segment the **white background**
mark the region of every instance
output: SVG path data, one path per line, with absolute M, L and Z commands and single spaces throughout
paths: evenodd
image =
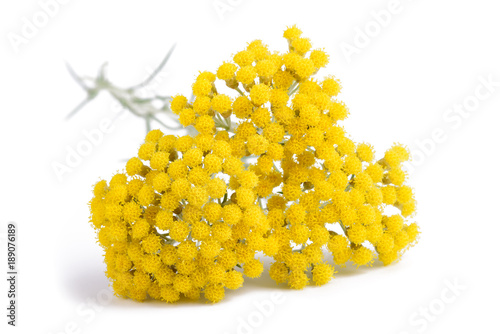
M 500 180 L 498 169 L 500 86 L 499 9 L 492 0 L 456 1 L 400 0 L 398 12 L 378 32 L 372 13 L 388 9 L 390 0 L 350 1 L 267 1 L 263 0 L 181 1 L 72 1 L 59 5 L 59 9 L 37 33 L 16 48 L 8 38 L 14 34 L 21 36 L 25 18 L 30 21 L 42 10 L 38 1 L 2 1 L 0 7 L 1 37 L 0 43 L 1 229 L 2 234 L 1 278 L 6 274 L 5 234 L 7 221 L 17 222 L 19 237 L 18 328 L 6 326 L 6 280 L 1 279 L 1 331 L 11 333 L 70 333 L 75 325 L 81 333 L 137 332 L 270 333 L 317 331 L 361 333 L 389 333 L 498 332 L 498 239 L 499 231 L 498 205 Z M 116 117 L 116 109 L 110 96 L 101 95 L 69 121 L 63 119 L 85 96 L 64 67 L 67 61 L 81 74 L 94 76 L 102 62 L 109 61 L 109 76 L 114 83 L 125 86 L 141 82 L 176 41 L 177 47 L 154 90 L 164 94 L 189 93 L 190 85 L 199 70 L 213 70 L 253 39 L 261 39 L 274 50 L 285 51 L 287 42 L 281 37 L 285 27 L 296 23 L 317 47 L 324 47 L 332 61 L 319 75 L 335 74 L 344 83 L 342 98 L 350 108 L 351 116 L 343 125 L 356 141 L 368 141 L 377 147 L 379 156 L 395 141 L 408 145 L 420 159 L 411 173 L 411 183 L 416 189 L 421 239 L 396 265 L 356 270 L 351 266 L 339 271 L 329 285 L 294 291 L 276 285 L 265 272 L 261 279 L 247 280 L 240 290 L 226 293 L 226 299 L 219 304 L 185 303 L 170 305 L 148 302 L 142 304 L 112 297 L 92 311 L 89 300 L 108 295 L 101 253 L 89 224 L 87 203 L 91 197 L 91 185 L 101 177 L 108 178 L 124 165 L 124 160 L 134 155 L 145 133 L 143 121 L 128 114 L 116 120 L 102 142 L 60 181 L 52 168 L 54 162 L 64 163 L 69 150 L 85 140 L 83 132 L 99 128 L 100 121 Z M 372 37 L 349 59 L 342 51 L 342 45 L 353 44 L 359 31 L 370 27 Z M 275 292 L 280 297 L 268 313 L 259 311 L 253 302 L 269 304 Z M 465 118 L 447 109 L 469 102 L 471 111 Z M 497 82 L 487 97 L 475 98 L 475 92 L 488 93 L 480 78 Z M 219 14 L 213 4 L 229 4 L 230 10 Z M 441 133 L 439 143 L 429 141 L 433 133 Z M 455 283 L 461 286 L 454 292 L 448 288 Z

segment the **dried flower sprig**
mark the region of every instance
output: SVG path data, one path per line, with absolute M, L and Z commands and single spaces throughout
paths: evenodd
M 350 261 L 357 267 L 371 266 L 375 258 L 387 265 L 397 260 L 418 241 L 419 227 L 412 221 L 416 207 L 413 189 L 406 184 L 407 176 L 401 164 L 410 158 L 408 148 L 396 143 L 378 161 L 372 146 L 366 143 L 355 143 L 340 124 L 349 114 L 346 105 L 337 99 L 341 86 L 339 80 L 331 76 L 318 81 L 314 75 L 329 62 L 329 57 L 322 49 L 313 50 L 310 42 L 295 25 L 283 32 L 290 48 L 284 54 L 273 53 L 259 40 L 253 41 L 215 72 L 200 72 L 192 87 L 195 98 L 191 103 L 185 96 L 176 95 L 169 105 L 183 127 L 196 129 L 197 135 L 176 136 L 157 130 L 149 131 L 136 156 L 127 161 L 125 170 L 113 176 L 109 183 L 103 180 L 94 185 L 94 198 L 90 201 L 91 221 L 105 253 L 106 272 L 117 295 L 142 301 L 149 297 L 167 302 L 177 302 L 182 296 L 197 300 L 202 293 L 208 301 L 217 302 L 224 298 L 225 290 L 242 287 L 245 278 L 261 277 L 264 267 L 259 254 L 273 258 L 269 273 L 272 279 L 295 289 L 302 289 L 312 281 L 317 285 L 327 284 L 333 277 L 335 265 L 341 267 Z M 332 254 L 334 265 L 327 261 L 324 256 L 326 249 Z M 224 95 L 218 78 L 231 90 Z
M 147 133 L 151 130 L 153 122 L 157 123 L 167 130 L 173 131 L 182 129 L 178 122 L 176 115 L 171 112 L 170 107 L 171 96 L 166 96 L 158 95 L 153 92 L 148 91 L 150 96 L 146 97 L 141 96 L 147 87 L 164 68 L 171 56 L 175 48 L 175 43 L 158 66 L 151 72 L 145 80 L 138 84 L 125 88 L 118 87 L 109 80 L 106 73 L 107 63 L 104 63 L 100 68 L 96 77 L 79 76 L 68 63 L 67 68 L 70 74 L 74 79 L 86 93 L 85 99 L 80 103 L 67 115 L 66 119 L 70 119 L 88 103 L 98 96 L 102 92 L 106 92 L 116 100 L 122 107 L 138 117 L 142 118 L 145 122 Z M 164 116 L 172 120 L 175 125 L 168 125 L 160 119 L 160 115 Z

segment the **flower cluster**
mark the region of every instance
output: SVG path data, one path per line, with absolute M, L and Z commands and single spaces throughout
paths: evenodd
M 418 240 L 419 228 L 411 219 L 416 204 L 412 188 L 405 184 L 407 176 L 401 164 L 410 158 L 404 145 L 396 144 L 377 161 L 371 144 L 354 142 L 339 123 L 349 115 L 348 107 L 337 98 L 341 88 L 339 80 L 332 76 L 317 80 L 314 75 L 329 62 L 329 57 L 323 50 L 313 49 L 310 42 L 296 26 L 285 29 L 284 36 L 288 43 L 288 51 L 284 53 L 271 52 L 261 40 L 253 41 L 217 69 L 216 73 L 200 72 L 192 87 L 194 102 L 181 95 L 173 98 L 170 107 L 184 127 L 193 126 L 199 133 L 195 136 L 164 135 L 159 129 L 150 131 L 138 151 L 138 155 L 127 162 L 125 172 L 114 175 L 109 183 L 100 180 L 94 187 L 94 197 L 90 203 L 92 222 L 105 253 L 107 272 L 116 294 L 141 301 L 149 297 L 173 303 L 183 296 L 197 300 L 202 292 L 208 301 L 217 302 L 224 298 L 225 290 L 242 287 L 244 276 L 255 279 L 263 273 L 263 265 L 258 254 L 274 258 L 268 273 L 278 283 L 287 283 L 291 288 L 301 289 L 312 282 L 317 285 L 324 285 L 334 277 L 334 266 L 325 259 L 324 251 L 332 253 L 334 265 L 344 266 L 349 260 L 356 266 L 370 266 L 376 257 L 386 265 L 395 261 Z

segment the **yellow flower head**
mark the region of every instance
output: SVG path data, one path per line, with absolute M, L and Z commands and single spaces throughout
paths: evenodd
M 341 83 L 334 75 L 322 79 L 315 74 L 331 60 L 325 50 L 313 47 L 312 42 L 294 25 L 283 32 L 289 49 L 274 53 L 260 40 L 253 41 L 214 71 L 201 71 L 192 84 L 193 103 L 181 95 L 173 96 L 169 107 L 189 133 L 178 136 L 155 129 L 148 132 L 135 157 L 128 160 L 123 171 L 115 174 L 109 182 L 102 180 L 93 185 L 93 197 L 89 203 L 91 224 L 96 231 L 98 243 L 103 247 L 107 274 L 117 295 L 142 301 L 149 297 L 169 303 L 177 302 L 183 296 L 195 300 L 202 297 L 215 304 L 224 298 L 226 289 L 238 289 L 244 282 L 244 277 L 259 278 L 264 270 L 263 262 L 256 257 L 257 252 L 273 258 L 268 275 L 279 284 L 284 282 L 291 288 L 301 290 L 311 282 L 317 285 L 328 284 L 334 276 L 334 267 L 322 255 L 326 248 L 333 256 L 333 263 L 341 267 L 351 263 L 355 266 L 371 266 L 376 256 L 385 266 L 396 261 L 419 240 L 420 228 L 412 219 L 416 209 L 416 195 L 408 183 L 404 163 L 411 155 L 404 145 L 396 143 L 379 158 L 370 143 L 356 143 L 341 125 L 349 115 L 349 109 L 339 98 Z

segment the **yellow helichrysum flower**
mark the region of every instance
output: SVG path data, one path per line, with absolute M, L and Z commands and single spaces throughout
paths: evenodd
M 187 135 L 177 138 L 177 139 L 175 142 L 175 149 L 183 153 L 185 152 L 193 146 L 194 140 L 191 136 Z
M 293 27 L 287 27 L 283 34 L 283 37 L 291 41 L 292 40 L 293 40 L 300 37 L 302 33 L 302 31 L 295 25 L 291 26 Z
M 332 76 L 331 76 L 324 79 L 321 84 L 323 92 L 330 96 L 337 96 L 340 92 L 342 88 L 341 84 L 339 80 Z
M 310 58 L 314 64 L 314 66 L 318 69 L 324 67 L 328 64 L 329 60 L 329 56 L 328 55 L 325 51 L 321 50 L 312 50 L 310 54 Z
M 251 42 L 250 42 L 247 47 L 246 49 L 251 52 L 254 56 L 254 59 L 258 61 L 261 60 L 268 58 L 270 53 L 268 49 L 268 46 L 263 44 L 264 43 L 260 40 L 255 40 Z
M 301 55 L 303 55 L 309 51 L 311 47 L 312 46 L 309 38 L 302 38 L 298 37 L 300 38 L 295 38 L 291 43 L 291 48 L 296 52 Z
M 392 236 L 388 233 L 384 233 L 380 238 L 376 246 L 377 251 L 379 254 L 388 253 L 392 251 L 394 247 L 394 237 Z
M 275 74 L 278 69 L 278 68 L 277 64 L 272 60 L 268 59 L 266 60 L 262 60 L 256 63 L 255 69 L 257 73 L 260 77 L 266 78 L 270 78 Z
M 265 137 L 261 135 L 257 134 L 254 135 L 250 136 L 249 135 L 248 140 L 247 147 L 249 152 L 254 155 L 260 155 L 266 152 L 269 145 L 269 143 Z
M 212 117 L 211 117 L 207 115 L 203 115 L 196 119 L 195 124 L 195 128 L 200 134 L 211 135 L 215 130 L 215 123 Z
M 126 170 L 128 175 L 133 176 L 141 173 L 142 170 L 144 165 L 143 166 L 142 160 L 136 157 L 132 157 L 127 163 L 126 166 Z
M 269 101 L 271 96 L 271 88 L 265 84 L 259 84 L 254 86 L 253 86 L 250 91 L 250 97 L 252 102 L 257 106 L 259 106 Z
M 210 97 L 206 96 L 198 96 L 193 103 L 193 109 L 198 115 L 203 116 L 201 115 L 206 115 L 209 113 L 211 106 L 211 101 Z
M 307 242 L 310 236 L 310 230 L 306 225 L 300 224 L 294 224 L 290 229 L 291 240 L 297 244 L 303 244 Z
M 225 287 L 229 289 L 234 290 L 239 288 L 243 285 L 244 279 L 241 273 L 235 270 L 230 270 L 227 274 L 223 282 Z
M 152 142 L 157 143 L 160 138 L 164 135 L 162 131 L 158 129 L 154 129 L 150 131 L 149 131 L 146 136 L 145 138 L 145 142 Z M 124 181 L 126 182 L 126 178 Z
M 370 265 L 373 260 L 373 254 L 371 250 L 363 246 L 359 246 L 361 247 L 354 249 L 352 253 L 352 257 L 353 263 L 359 267 L 360 266 L 366 265 Z
M 293 75 L 288 71 L 278 70 L 274 76 L 273 77 L 274 84 L 277 89 L 287 89 L 292 85 L 295 80 Z
M 214 223 L 218 221 L 222 216 L 222 209 L 221 205 L 215 202 L 206 203 L 208 204 L 203 207 L 203 216 L 204 214 L 206 220 L 210 223 Z
M 248 261 L 243 265 L 244 272 L 243 272 L 245 276 L 252 278 L 256 278 L 261 276 L 263 270 L 263 266 L 262 262 L 257 259 L 252 259 Z
M 270 111 L 266 108 L 262 107 L 260 107 L 256 109 L 252 115 L 251 119 L 255 126 L 259 128 L 264 128 L 270 123 L 271 119 L 271 115 Z
M 218 241 L 220 242 L 224 242 L 231 238 L 232 232 L 231 228 L 228 224 L 220 222 L 218 223 L 213 223 L 211 232 L 213 237 Z
M 165 302 L 170 303 L 177 302 L 180 298 L 180 293 L 171 285 L 166 285 L 161 288 L 161 297 Z
M 332 266 L 326 263 L 317 263 L 312 270 L 313 277 L 313 281 L 314 281 L 316 285 L 323 285 L 327 283 L 333 278 L 334 270 Z
M 198 97 L 199 96 L 208 96 L 212 91 L 212 83 L 206 79 L 200 79 L 195 82 L 192 87 L 193 89 L 193 94 Z
M 322 49 L 313 49 L 311 41 L 294 25 L 283 33 L 290 47 L 282 53 L 272 51 L 259 40 L 251 41 L 244 50 L 234 54 L 233 61 L 224 63 L 214 72 L 201 71 L 192 86 L 194 102 L 181 95 L 173 96 L 170 107 L 184 127 L 193 126 L 198 135 L 169 136 L 156 129 L 149 132 L 135 157 L 127 161 L 124 173 L 116 173 L 109 182 L 99 181 L 93 188 L 94 198 L 89 202 L 90 220 L 105 253 L 106 273 L 117 295 L 142 301 L 148 296 L 166 302 L 176 302 L 183 296 L 196 301 L 203 294 L 208 301 L 217 302 L 224 297 L 225 289 L 237 289 L 243 284 L 243 276 L 259 277 L 264 267 L 255 255 L 259 251 L 275 259 L 269 270 L 270 277 L 295 289 L 303 289 L 309 282 L 309 274 L 316 285 L 327 284 L 333 276 L 333 267 L 325 262 L 322 251 L 326 248 L 331 252 L 335 264 L 344 267 L 349 260 L 356 266 L 372 265 L 374 257 L 373 246 L 381 262 L 387 265 L 399 259 L 406 250 L 417 242 L 420 231 L 418 225 L 409 221 L 416 209 L 415 193 L 408 183 L 403 163 L 410 158 L 408 148 L 396 143 L 379 160 L 375 160 L 375 151 L 369 143 L 355 143 L 339 123 L 348 117 L 349 109 L 338 97 L 342 86 L 336 77 L 317 78 L 316 73 L 329 62 L 329 55 Z M 226 87 L 217 87 L 216 77 L 223 80 Z
M 151 234 L 142 240 L 142 249 L 143 249 L 145 253 L 155 253 L 160 250 L 161 246 L 161 241 L 159 236 L 152 234 Z
M 289 271 L 285 264 L 281 262 L 275 262 L 271 264 L 269 272 L 271 278 L 277 282 L 277 284 L 286 282 L 288 278 L 288 273 Z
M 303 58 L 297 58 L 295 63 L 293 65 L 293 69 L 295 73 L 301 80 L 305 80 L 306 79 L 310 76 L 316 71 L 316 67 L 314 63 L 311 59 Z
M 255 59 L 255 55 L 252 51 L 244 50 L 235 54 L 233 58 L 234 62 L 237 64 L 241 67 L 249 65 L 251 65 Z
M 231 107 L 232 106 L 232 102 L 229 96 L 222 94 L 218 94 L 213 97 L 211 102 L 212 104 L 212 108 L 216 111 L 220 113 L 224 113 L 228 111 Z
M 205 72 L 200 72 L 196 79 L 197 81 L 200 80 L 205 79 L 210 82 L 212 83 L 216 80 L 216 76 L 214 73 L 207 71 L 203 71 Z
M 371 145 L 366 143 L 360 143 L 362 144 L 358 144 L 356 152 L 358 157 L 361 161 L 368 162 L 372 162 L 374 158 L 374 153 L 373 149 Z
M 236 76 L 236 80 L 241 83 L 247 85 L 254 83 L 254 81 L 257 75 L 257 70 L 252 66 L 243 66 L 237 71 Z
M 187 98 L 181 95 L 176 95 L 178 96 L 174 96 L 170 104 L 170 107 L 173 112 L 177 114 L 179 114 L 186 106 L 188 102 Z
M 217 77 L 220 79 L 225 80 L 229 80 L 233 78 L 235 74 L 237 68 L 234 64 L 227 62 L 225 62 L 218 68 L 217 73 Z
M 309 282 L 309 278 L 308 277 L 303 271 L 299 270 L 293 270 L 288 276 L 288 284 L 291 288 L 299 290 L 303 289 Z
M 227 188 L 226 184 L 223 179 L 217 178 L 213 178 L 207 182 L 207 191 L 210 197 L 217 199 L 222 197 L 226 194 Z
M 196 118 L 196 115 L 193 109 L 189 108 L 183 108 L 179 113 L 179 122 L 185 127 L 186 127 L 193 124 Z
M 240 96 L 234 100 L 232 107 L 234 115 L 238 118 L 243 119 L 244 119 L 250 116 L 253 110 L 251 109 L 253 108 L 252 103 L 246 96 Z
M 231 225 L 234 225 L 239 223 L 243 216 L 241 210 L 237 205 L 233 204 L 231 204 L 224 206 L 223 209 L 222 217 L 225 222 Z
M 208 284 L 204 290 L 204 294 L 206 298 L 210 301 L 214 303 L 221 301 L 224 298 L 225 294 L 224 288 L 222 284 Z

